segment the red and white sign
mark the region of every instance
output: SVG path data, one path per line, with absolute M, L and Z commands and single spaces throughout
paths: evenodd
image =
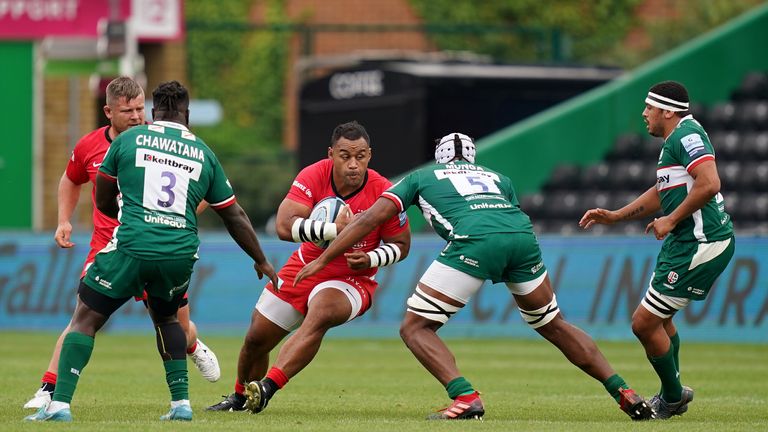
M 53 37 L 97 38 L 105 26 L 99 24 L 108 20 L 124 20 L 131 16 L 133 27 L 133 34 L 140 40 L 158 40 L 177 39 L 183 36 L 182 0 L 0 0 L 0 39 L 32 40 Z
M 141 40 L 155 40 L 178 39 L 183 35 L 182 18 L 182 7 L 181 0 L 132 0 L 132 21 L 134 34 Z
M 108 0 L 0 0 L 0 39 L 39 39 L 50 36 L 81 37 L 97 37 L 99 32 L 99 21 L 111 18 L 116 19 L 122 19 L 128 16 L 130 12 L 130 0 L 124 0 L 112 1 Z M 110 11 L 111 4 L 119 10 Z

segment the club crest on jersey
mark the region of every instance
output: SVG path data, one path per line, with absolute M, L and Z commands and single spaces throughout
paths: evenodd
M 676 272 L 672 271 L 670 271 L 667 277 L 668 282 L 671 284 L 673 284 L 678 280 L 679 276 Z

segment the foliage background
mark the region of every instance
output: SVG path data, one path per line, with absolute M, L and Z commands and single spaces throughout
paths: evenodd
M 296 156 L 283 148 L 286 73 L 290 70 L 289 49 L 294 27 L 302 17 L 292 21 L 286 14 L 288 0 L 229 0 L 222 2 L 203 0 L 189 0 L 184 7 L 187 24 L 187 46 L 190 86 L 195 98 L 216 99 L 222 104 L 225 119 L 217 126 L 195 128 L 214 149 L 224 165 L 241 203 L 256 227 L 262 227 L 275 211 L 297 171 Z M 513 63 L 598 65 L 630 69 L 695 37 L 763 2 L 759 0 L 669 0 L 649 3 L 662 6 L 672 13 L 661 14 L 666 18 L 643 19 L 638 13 L 645 0 L 596 0 L 588 2 L 576 2 L 569 0 L 520 0 L 504 2 L 478 2 L 471 0 L 408 0 L 422 19 L 430 37 L 441 50 L 468 51 L 489 56 L 496 62 Z M 256 6 L 266 10 L 265 21 L 257 28 L 249 17 Z M 631 32 L 644 34 L 647 44 L 627 46 Z M 201 218 L 201 226 L 219 225 L 207 211 Z
M 231 0 L 223 2 L 193 1 L 185 3 L 186 20 L 192 24 L 188 27 L 187 44 L 190 82 L 195 98 L 219 100 L 224 110 L 223 122 L 213 127 L 200 127 L 195 129 L 217 153 L 235 190 L 238 200 L 249 215 L 256 227 L 262 226 L 276 210 L 296 172 L 295 158 L 283 149 L 282 133 L 284 121 L 284 85 L 287 68 L 289 35 L 283 32 L 245 31 L 254 2 L 249 0 Z M 284 0 L 268 0 L 266 4 L 266 19 L 269 24 L 287 22 Z M 201 215 L 201 226 L 218 225 L 211 211 Z M 225 23 L 225 26 L 196 28 L 194 22 Z

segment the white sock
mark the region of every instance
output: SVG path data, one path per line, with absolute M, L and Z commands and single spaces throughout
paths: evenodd
M 70 404 L 65 402 L 57 401 L 52 401 L 49 405 L 46 410 L 47 413 L 51 413 L 59 411 L 66 408 L 70 408 Z
M 176 408 L 183 405 L 190 406 L 190 401 L 186 399 L 182 400 L 175 400 L 170 403 L 171 409 Z

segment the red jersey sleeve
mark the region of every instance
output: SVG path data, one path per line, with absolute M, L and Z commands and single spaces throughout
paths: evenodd
M 382 238 L 393 236 L 398 234 L 409 228 L 409 222 L 405 211 L 404 211 L 397 214 L 385 222 L 379 229 L 379 236 Z M 371 169 L 372 173 L 372 180 L 376 179 L 377 186 L 377 190 L 383 192 L 387 190 L 391 187 L 392 183 L 387 179 Z M 376 200 L 383 195 L 377 193 Z
M 74 183 L 80 185 L 88 182 L 90 178 L 87 169 L 86 152 L 83 145 L 79 143 L 75 147 L 67 164 L 65 174 Z
M 329 160 L 324 160 L 308 166 L 301 170 L 294 180 L 287 193 L 286 198 L 305 205 L 311 208 L 316 204 L 317 198 L 321 193 L 323 189 L 323 180 L 326 176 L 327 167 Z
M 409 223 L 406 212 L 401 212 L 389 219 L 386 223 L 381 226 L 380 231 L 380 237 L 385 238 L 390 237 L 399 234 L 405 230 L 409 229 Z

